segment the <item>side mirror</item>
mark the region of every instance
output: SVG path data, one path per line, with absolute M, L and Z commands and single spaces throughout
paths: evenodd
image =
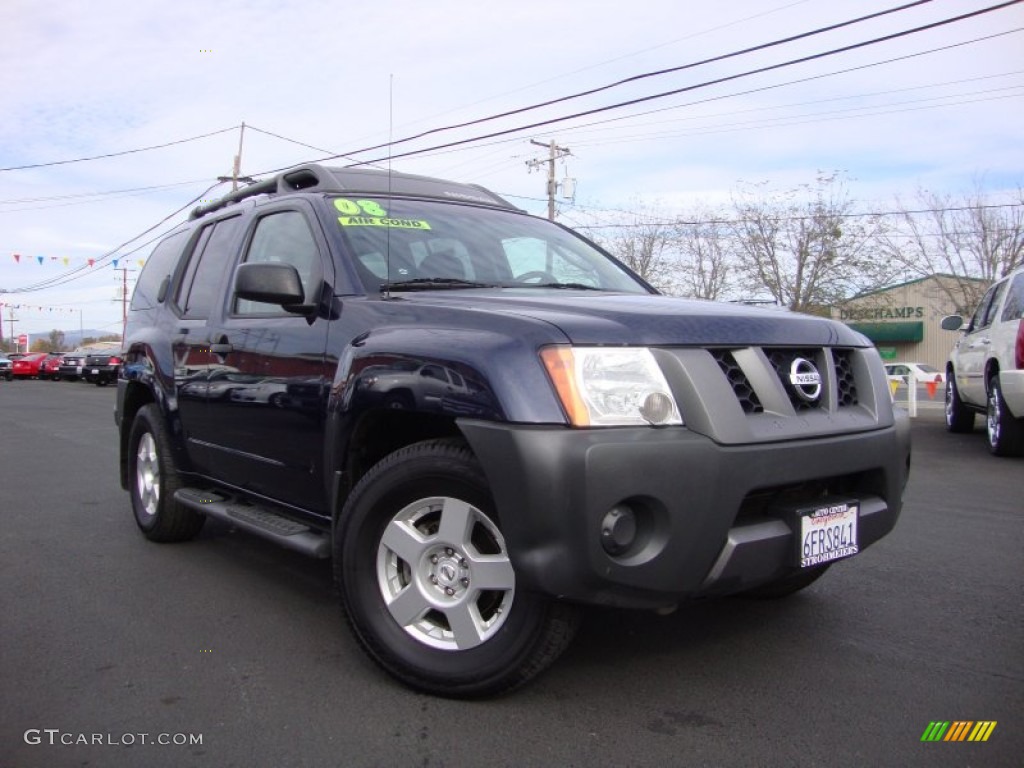
M 941 327 L 943 330 L 954 331 L 961 329 L 963 325 L 963 318 L 958 315 L 951 315 L 943 318 L 941 322 Z
M 240 299 L 280 305 L 286 308 L 297 305 L 301 305 L 304 299 L 304 292 L 298 272 L 293 265 L 280 263 L 245 263 L 238 266 L 235 275 L 235 296 Z

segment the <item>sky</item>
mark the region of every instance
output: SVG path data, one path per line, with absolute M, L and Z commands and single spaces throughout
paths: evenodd
M 546 215 L 545 172 L 529 162 L 547 159 L 549 142 L 569 151 L 556 165 L 556 178 L 574 180 L 575 197 L 558 197 L 558 219 L 572 227 L 613 221 L 639 206 L 681 213 L 701 205 L 726 205 L 741 184 L 760 183 L 779 190 L 813 182 L 819 172 L 841 171 L 859 210 L 889 210 L 921 189 L 957 196 L 980 186 L 998 203 L 1024 184 L 1024 4 L 846 50 L 838 50 L 998 5 L 997 0 L 933 0 L 869 20 L 731 57 L 721 57 L 907 4 L 894 0 L 634 0 L 630 3 L 589 0 L 486 2 L 396 0 L 367 4 L 296 0 L 223 0 L 219 2 L 104 0 L 75 4 L 4 0 L 0 7 L 0 292 L 5 340 L 13 307 L 15 334 L 92 329 L 120 333 L 124 279 L 129 290 L 156 237 L 183 221 L 194 199 L 214 199 L 231 187 L 204 191 L 230 172 L 242 139 L 241 173 L 259 178 L 281 169 L 335 155 L 328 166 L 358 162 L 485 185 L 531 213 Z M 489 120 L 485 119 L 555 100 L 560 102 Z

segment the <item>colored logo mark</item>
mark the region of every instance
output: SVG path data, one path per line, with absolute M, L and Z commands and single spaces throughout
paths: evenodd
M 997 721 L 931 721 L 921 737 L 921 742 L 935 742 L 939 741 L 960 742 L 966 741 L 975 742 L 983 742 L 988 740 L 997 725 Z

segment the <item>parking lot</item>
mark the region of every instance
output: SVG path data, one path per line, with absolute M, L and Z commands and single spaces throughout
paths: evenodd
M 14 768 L 34 766 L 666 766 L 1019 765 L 1024 746 L 1024 553 L 1021 545 L 1024 461 L 989 457 L 980 424 L 973 435 L 949 435 L 942 426 L 941 394 L 914 419 L 913 469 L 902 518 L 891 536 L 830 572 L 805 593 L 780 602 L 729 599 L 688 604 L 671 615 L 591 610 L 575 643 L 551 670 L 512 696 L 476 702 L 452 701 L 411 693 L 377 670 L 356 645 L 337 609 L 328 566 L 211 521 L 195 543 L 155 545 L 139 536 L 116 476 L 115 390 L 77 383 L 0 382 L 0 617 L 0 764 Z M 987 743 L 922 743 L 922 733 L 934 721 L 997 721 Z

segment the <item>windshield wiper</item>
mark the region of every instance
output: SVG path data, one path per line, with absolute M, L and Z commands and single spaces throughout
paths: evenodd
M 409 280 L 394 282 L 386 282 L 381 284 L 380 291 L 385 292 L 390 290 L 407 291 L 430 290 L 447 290 L 469 288 L 489 288 L 500 287 L 494 284 L 471 281 L 455 278 L 418 278 Z
M 545 288 L 562 289 L 577 290 L 604 291 L 604 289 L 599 287 L 580 283 L 570 283 L 550 282 L 548 283 L 541 283 L 517 284 L 507 287 L 526 288 Z

